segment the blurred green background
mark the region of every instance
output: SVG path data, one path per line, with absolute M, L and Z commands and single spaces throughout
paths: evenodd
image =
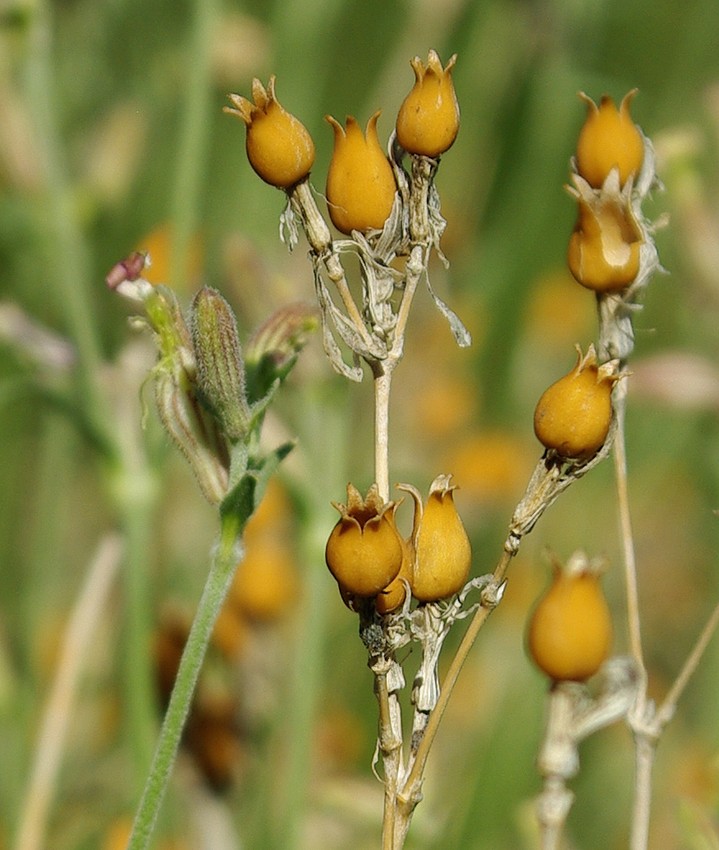
M 563 260 L 575 210 L 562 186 L 585 109 L 575 93 L 620 97 L 638 86 L 632 115 L 654 141 L 665 192 L 654 194 L 649 215 L 670 217 L 656 235 L 666 274 L 655 279 L 638 316 L 627 434 L 645 646 L 653 696 L 661 700 L 718 597 L 719 412 L 719 168 L 719 4 L 714 0 L 524 0 L 225 2 L 214 0 L 0 0 L 0 752 L 0 848 L 15 846 L 43 709 L 55 674 L 63 631 L 99 538 L 119 528 L 126 557 L 87 652 L 42 846 L 55 850 L 120 847 L 149 755 L 152 663 L 147 649 L 170 611 L 192 612 L 217 524 L 182 460 L 161 435 L 146 391 L 147 423 L 140 431 L 140 388 L 154 357 L 146 339 L 127 326 L 130 312 L 102 283 L 109 268 L 136 247 L 150 249 L 155 271 L 188 300 L 201 281 L 220 288 L 236 309 L 245 333 L 287 301 L 313 299 L 312 279 L 302 243 L 291 256 L 277 238 L 283 196 L 257 179 L 244 158 L 244 126 L 221 111 L 230 90 L 248 96 L 252 78 L 276 74 L 278 98 L 309 127 L 318 148 L 312 182 L 321 193 L 333 137 L 322 116 L 354 114 L 362 124 L 380 106 L 383 140 L 413 79 L 408 60 L 435 47 L 444 61 L 458 52 L 454 77 L 463 116 L 459 137 L 442 162 L 437 180 L 448 227 L 442 244 L 452 266 L 435 265 L 432 284 L 472 329 L 475 345 L 460 352 L 424 293 L 418 300 L 392 409 L 392 478 L 426 489 L 437 473 L 452 471 L 461 488 L 457 500 L 474 542 L 476 575 L 493 569 L 512 509 L 539 454 L 530 423 L 536 399 L 574 363 L 573 344 L 594 339 L 593 297 L 568 279 Z M 371 483 L 371 386 L 348 386 L 331 371 L 314 339 L 286 386 L 269 425 L 270 440 L 297 435 L 299 446 L 284 468 L 298 579 L 291 607 L 278 621 L 250 624 L 252 655 L 211 657 L 207 688 L 230 696 L 243 718 L 232 739 L 240 761 L 223 793 L 211 792 L 188 759 L 171 791 L 158 832 L 158 848 L 367 848 L 379 846 L 381 790 L 371 771 L 376 715 L 363 649 L 322 561 L 322 547 L 349 479 L 362 489 Z M 548 576 L 545 546 L 565 557 L 578 547 L 608 554 L 614 566 L 604 582 L 616 613 L 616 651 L 627 652 L 612 470 L 607 463 L 572 489 L 543 518 L 512 567 L 506 598 L 479 639 L 442 726 L 408 847 L 494 850 L 536 846 L 531 805 L 540 785 L 533 767 L 542 726 L 546 684 L 524 656 L 525 616 Z M 717 848 L 719 650 L 713 642 L 658 750 L 652 848 Z M 631 735 L 618 726 L 586 742 L 569 826 L 574 845 L 585 850 L 626 847 L 632 784 Z

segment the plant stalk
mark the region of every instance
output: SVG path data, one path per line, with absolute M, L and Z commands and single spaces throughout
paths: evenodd
M 152 764 L 136 814 L 128 850 L 146 850 L 150 845 L 152 834 L 169 780 L 197 682 L 218 613 L 229 589 L 242 553 L 240 530 L 241 525 L 236 516 L 230 514 L 224 518 L 219 541 L 186 645 L 183 652 L 175 684 L 161 729 Z

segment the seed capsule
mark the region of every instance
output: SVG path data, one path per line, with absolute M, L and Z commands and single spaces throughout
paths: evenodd
M 396 186 L 391 166 L 380 145 L 376 125 L 380 114 L 379 110 L 368 120 L 365 136 L 354 117 L 348 115 L 345 129 L 331 116 L 325 117 L 334 130 L 334 148 L 329 168 L 326 186 L 326 194 L 330 218 L 337 229 L 348 235 L 354 230 L 365 232 L 372 229 L 381 229 L 389 216 L 394 202 Z
M 395 525 L 396 502 L 384 502 L 379 495 L 376 483 L 371 487 L 364 500 L 352 483 L 347 485 L 347 505 L 332 503 L 342 516 L 333 529 L 327 542 L 325 555 L 328 568 L 339 584 L 343 594 L 365 597 L 374 597 L 388 586 L 397 575 L 402 565 L 403 553 L 402 541 Z
M 642 239 L 641 234 L 628 205 L 613 197 L 602 197 L 590 199 L 580 196 L 578 200 L 579 213 L 575 229 L 570 238 L 567 257 L 569 269 L 577 281 L 584 286 L 598 292 L 610 292 L 622 290 L 631 284 L 638 276 Z
M 584 92 L 579 95 L 588 105 L 588 114 L 579 135 L 576 154 L 576 164 L 578 172 L 593 188 L 600 188 L 613 168 L 618 168 L 620 185 L 624 185 L 631 176 L 639 172 L 644 158 L 644 140 L 641 132 L 630 117 L 630 104 L 638 89 L 633 89 L 623 99 L 618 110 L 611 97 L 604 95 L 598 107 Z
M 282 189 L 289 189 L 308 175 L 314 162 L 315 148 L 310 134 L 301 122 L 282 107 L 275 97 L 275 75 L 269 78 L 267 90 L 256 77 L 252 83 L 253 102 L 236 94 L 228 95 L 235 108 L 225 107 L 224 112 L 238 116 L 247 125 L 246 149 L 249 162 L 257 174 L 269 184 Z
M 612 634 L 611 615 L 599 581 L 602 564 L 589 561 L 583 553 L 576 553 L 565 565 L 555 564 L 552 582 L 537 604 L 528 624 L 527 643 L 529 653 L 540 670 L 555 681 L 583 681 L 594 675 L 610 653 Z
M 415 84 L 401 106 L 396 121 L 397 140 L 401 147 L 409 153 L 432 157 L 440 156 L 453 144 L 459 129 L 460 113 L 451 73 L 456 61 L 456 54 L 452 56 L 443 70 L 438 54 L 430 49 L 426 66 L 416 56 L 410 63 L 415 74 Z
M 409 485 L 400 485 L 415 499 L 415 518 L 412 536 L 415 554 L 411 585 L 413 596 L 421 602 L 432 602 L 448 597 L 462 589 L 467 579 L 471 563 L 471 545 L 463 524 L 454 504 L 453 491 L 457 488 L 450 484 L 451 475 L 440 475 L 432 483 L 426 505 L 422 506 L 421 497 L 415 488 Z
M 561 457 L 578 459 L 589 458 L 599 450 L 606 440 L 612 420 L 611 390 L 618 377 L 617 372 L 618 365 L 615 360 L 598 367 L 595 348 L 591 344 L 585 356 L 578 347 L 578 360 L 573 370 L 550 386 L 539 399 L 534 416 L 534 428 L 536 436 L 544 446 L 557 452 Z
M 407 585 L 411 587 L 413 574 L 413 551 L 411 541 L 402 540 L 403 557 L 401 566 L 397 575 L 388 586 L 378 593 L 375 599 L 375 606 L 378 613 L 386 614 L 396 610 L 404 603 L 407 595 Z

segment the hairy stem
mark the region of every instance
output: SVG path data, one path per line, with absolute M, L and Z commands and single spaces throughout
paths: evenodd
M 136 815 L 128 850 L 144 850 L 148 848 L 177 753 L 186 718 L 189 712 L 196 685 L 217 616 L 232 581 L 241 553 L 240 524 L 235 516 L 229 516 L 224 519 L 219 542 L 182 657 L 167 711 L 163 722 L 152 765 Z

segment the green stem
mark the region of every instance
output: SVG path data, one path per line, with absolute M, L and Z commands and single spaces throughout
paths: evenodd
M 218 0 L 195 0 L 192 36 L 187 53 L 186 67 L 188 71 L 185 105 L 180 134 L 175 183 L 172 204 L 173 229 L 170 280 L 179 291 L 183 291 L 188 281 L 189 258 L 194 234 L 197 228 L 199 217 L 199 200 L 207 155 L 210 121 L 212 48 L 218 14 Z
M 175 684 L 161 730 L 152 765 L 136 815 L 128 850 L 146 850 L 149 844 L 177 753 L 186 718 L 190 708 L 196 685 L 217 616 L 232 581 L 242 553 L 240 534 L 241 524 L 235 515 L 224 517 L 219 542 L 180 664 Z

